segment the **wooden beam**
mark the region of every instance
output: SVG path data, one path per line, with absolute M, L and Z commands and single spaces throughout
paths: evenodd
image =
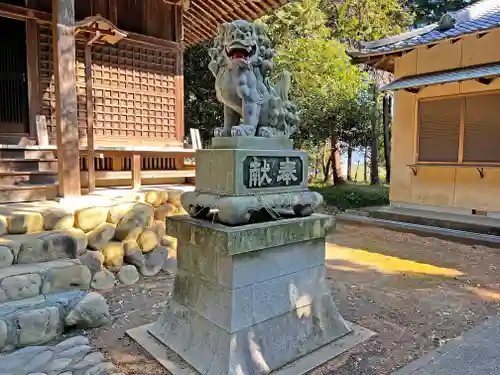
M 95 161 L 94 163 L 95 156 L 94 149 L 95 151 L 94 136 L 94 123 L 93 100 L 92 77 L 92 46 L 88 44 L 85 44 L 85 69 L 86 91 L 86 100 L 87 122 L 87 136 L 88 158 L 88 188 L 89 192 L 95 191 L 96 184 L 95 173 Z
M 32 9 L 27 8 L 3 3 L 0 3 L 0 17 L 2 17 L 20 20 L 35 19 L 40 23 L 51 24 L 51 19 L 50 14 Z
M 135 189 L 139 189 L 141 186 L 141 155 L 139 154 L 133 154 L 132 157 L 132 188 Z
M 175 84 L 176 94 L 175 104 L 176 114 L 176 121 L 177 139 L 183 143 L 184 135 L 184 83 L 183 68 L 184 62 L 183 58 L 184 52 L 180 49 L 177 53 Z M 182 38 L 183 22 L 183 12 L 184 12 L 182 7 L 176 7 L 176 34 Z
M 38 62 L 38 39 L 39 35 L 37 22 L 33 19 L 26 20 L 27 60 L 27 74 L 29 98 L 29 128 L 30 136 L 37 137 L 36 117 L 40 111 L 39 79 Z
M 76 197 L 81 195 L 77 112 L 76 81 L 76 74 L 75 70 L 76 62 L 76 48 L 74 35 L 75 13 L 74 0 L 52 0 L 53 23 L 52 27 L 53 35 L 53 49 L 55 88 L 55 115 L 57 136 L 59 189 L 60 197 Z
M 118 9 L 117 0 L 109 0 L 109 15 L 108 20 L 116 26 L 117 26 L 118 22 Z

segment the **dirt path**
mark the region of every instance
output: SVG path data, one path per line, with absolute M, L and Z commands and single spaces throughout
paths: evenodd
M 314 371 L 310 375 L 373 375 L 388 374 L 461 333 L 489 316 L 500 313 L 500 254 L 498 250 L 457 244 L 435 239 L 372 228 L 338 225 L 337 231 L 328 238 L 326 266 L 327 272 L 338 307 L 345 318 L 377 332 L 377 336 Z M 101 350 L 127 375 L 150 375 L 169 374 L 124 334 L 126 330 L 155 320 L 162 311 L 171 291 L 173 278 L 165 274 L 142 282 L 133 287 L 122 287 L 107 295 L 113 314 L 113 322 L 106 327 L 91 331 L 89 335 L 94 345 Z

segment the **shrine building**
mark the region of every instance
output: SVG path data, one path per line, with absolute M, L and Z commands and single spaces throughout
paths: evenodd
M 195 175 L 194 168 L 184 165 L 185 157 L 194 155 L 194 148 L 184 148 L 183 55 L 185 48 L 212 38 L 220 23 L 237 19 L 254 20 L 285 4 L 287 0 L 226 0 L 7 0 L 0 3 L 0 140 L 0 202 L 22 201 L 44 199 L 56 196 L 73 197 L 92 191 L 98 186 L 156 184 L 180 182 Z
M 461 10 L 447 14 L 439 22 L 381 40 L 364 43 L 362 50 L 349 53 L 354 63 L 367 65 L 394 74 L 394 80 L 379 90 L 394 92 L 394 116 L 392 126 L 390 200 L 391 206 L 409 209 L 421 209 L 448 213 L 484 215 L 498 217 L 500 212 L 500 47 L 500 2 L 496 0 L 483 0 Z

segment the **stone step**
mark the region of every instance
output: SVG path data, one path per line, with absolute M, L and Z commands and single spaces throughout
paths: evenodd
M 337 222 L 342 223 L 371 226 L 391 230 L 414 234 L 425 237 L 434 237 L 446 240 L 469 245 L 476 245 L 485 246 L 493 248 L 500 248 L 500 236 L 491 235 L 479 233 L 475 233 L 461 230 L 451 229 L 434 226 L 409 223 L 401 221 L 390 220 L 356 215 L 344 214 L 336 215 Z
M 101 326 L 109 322 L 110 318 L 109 308 L 103 296 L 98 293 L 76 292 L 66 292 L 44 297 L 31 298 L 21 301 L 0 304 L 0 352 L 4 352 L 10 349 L 32 345 L 39 345 L 55 339 L 67 329 L 72 327 L 81 328 L 91 328 Z M 32 373 L 32 371 L 22 372 L 14 361 L 14 356 L 0 356 L 0 372 L 10 374 L 21 374 Z M 26 356 L 31 351 L 37 351 L 36 347 L 32 347 L 23 352 Z
M 62 259 L 76 259 L 79 255 L 85 251 L 87 244 L 87 236 L 81 231 L 75 229 L 68 231 L 52 231 L 33 233 L 18 235 L 8 235 L 0 237 L 0 270 L 18 264 L 30 264 L 46 262 Z
M 70 291 L 80 290 L 89 291 L 91 276 L 90 270 L 76 259 L 67 259 L 33 264 L 23 264 L 13 265 L 7 268 L 0 269 L 0 308 L 7 302 L 19 301 L 24 299 L 42 296 L 46 297 L 52 294 Z
M 111 363 L 107 362 L 103 354 L 92 350 L 89 340 L 83 336 L 75 336 L 52 346 L 38 346 L 21 349 L 11 353 L 1 356 L 0 354 L 0 369 L 7 371 L 11 371 L 16 374 L 30 372 L 30 374 L 80 374 L 125 375 L 122 373 L 118 373 L 118 369 Z

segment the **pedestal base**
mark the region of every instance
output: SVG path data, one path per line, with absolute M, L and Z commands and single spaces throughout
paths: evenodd
M 205 375 L 255 375 L 268 374 L 352 332 L 338 312 L 324 280 L 324 265 L 325 237 L 333 223 L 332 218 L 324 215 L 315 215 L 305 218 L 288 219 L 275 222 L 232 227 L 195 219 L 186 216 L 169 219 L 168 226 L 170 235 L 178 238 L 178 270 L 175 281 L 173 295 L 160 319 L 147 329 L 150 334 L 177 353 L 199 373 Z
M 346 322 L 347 326 L 351 329 L 351 333 L 304 356 L 274 372 L 270 375 L 304 375 L 325 363 L 339 356 L 348 350 L 376 335 L 376 333 L 350 322 Z M 201 375 L 196 370 L 171 349 L 158 340 L 147 331 L 154 324 L 148 324 L 127 331 L 127 335 L 140 345 L 167 370 L 173 375 Z

